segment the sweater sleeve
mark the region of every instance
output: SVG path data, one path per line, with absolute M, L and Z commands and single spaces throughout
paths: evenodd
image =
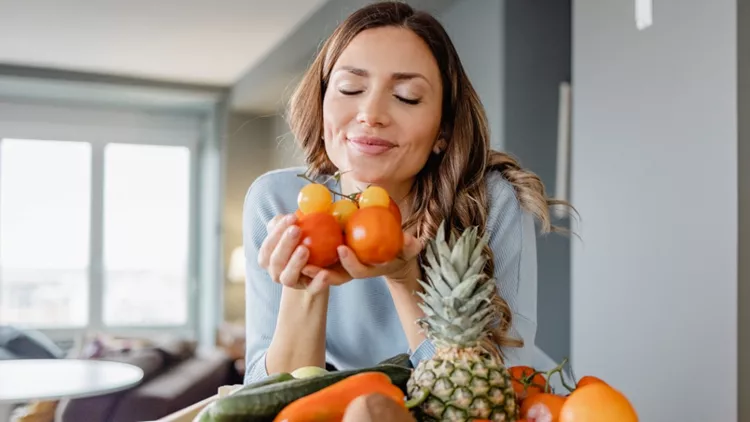
M 498 173 L 488 176 L 489 210 L 487 224 L 489 232 L 489 245 L 494 254 L 495 276 L 499 295 L 507 301 L 513 313 L 513 322 L 510 335 L 524 341 L 524 347 L 503 350 L 507 358 L 506 365 L 531 364 L 535 345 L 536 326 L 536 308 L 537 288 L 535 228 L 533 218 L 522 210 L 512 185 Z M 422 360 L 431 358 L 436 349 L 429 339 L 423 341 L 411 354 L 411 362 L 415 366 Z
M 245 384 L 259 380 L 268 376 L 266 365 L 266 352 L 271 342 L 276 326 L 282 288 L 278 283 L 273 282 L 268 274 L 258 263 L 258 251 L 267 234 L 266 224 L 275 214 L 283 212 L 273 201 L 273 187 L 268 177 L 259 177 L 249 188 L 245 198 L 243 210 L 243 237 L 246 265 L 246 368 L 244 380 Z

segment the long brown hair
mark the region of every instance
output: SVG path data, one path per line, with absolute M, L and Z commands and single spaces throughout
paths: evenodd
M 507 154 L 491 150 L 489 130 L 485 112 L 478 96 L 468 78 L 453 44 L 442 25 L 430 14 L 415 10 L 404 2 L 386 1 L 365 6 L 349 16 L 324 43 L 321 50 L 305 74 L 291 97 L 287 117 L 291 130 L 305 154 L 306 161 L 312 177 L 333 173 L 337 170 L 326 154 L 323 138 L 323 99 L 333 66 L 344 49 L 361 32 L 368 29 L 390 26 L 406 28 L 417 34 L 429 47 L 437 61 L 442 78 L 443 94 L 441 131 L 447 146 L 442 154 L 433 154 L 418 175 L 412 190 L 412 212 L 404 222 L 405 229 L 413 226 L 419 239 L 434 238 L 442 220 L 450 223 L 451 230 L 458 233 L 471 226 L 486 227 L 488 212 L 488 200 L 486 190 L 486 174 L 491 171 L 499 171 L 513 185 L 521 207 L 536 217 L 542 232 L 556 231 L 550 220 L 549 207 L 563 202 L 547 198 L 540 177 L 521 168 L 517 161 Z M 496 293 L 493 301 L 500 323 L 491 334 L 491 340 L 499 346 L 523 346 L 522 340 L 511 338 L 508 334 L 512 321 L 512 312 L 507 302 Z M 491 248 L 485 247 L 489 258 L 484 273 L 489 277 L 495 276 Z

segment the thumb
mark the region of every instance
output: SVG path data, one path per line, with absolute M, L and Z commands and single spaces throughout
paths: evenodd
M 408 260 L 412 259 L 421 253 L 425 246 L 424 242 L 421 240 L 416 238 L 412 235 L 408 233 L 404 233 L 404 242 L 402 254 L 404 259 Z

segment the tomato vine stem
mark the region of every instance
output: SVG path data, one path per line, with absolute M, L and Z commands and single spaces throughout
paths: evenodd
M 342 193 L 331 188 L 326 185 L 326 187 L 332 194 L 340 196 L 341 198 L 345 198 L 350 200 L 356 202 L 357 195 L 361 193 L 361 191 L 357 193 L 348 195 Z M 332 175 L 328 176 L 328 177 L 324 183 L 328 181 L 333 177 L 340 186 L 340 177 L 342 172 L 337 171 Z M 312 179 L 305 173 L 301 173 L 296 176 L 299 177 L 311 183 L 319 183 Z
M 567 384 L 563 375 L 563 370 L 564 366 L 568 363 L 568 359 L 566 356 L 559 365 L 552 369 L 544 373 L 547 380 L 547 383 L 545 387 L 545 393 L 550 393 L 550 381 L 551 377 L 554 373 L 558 373 L 562 384 L 564 388 L 566 388 L 569 392 L 573 392 L 575 388 L 571 387 Z

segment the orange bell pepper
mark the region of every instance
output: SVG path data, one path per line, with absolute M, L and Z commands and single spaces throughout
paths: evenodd
M 294 401 L 280 411 L 273 422 L 337 422 L 343 419 L 347 406 L 355 399 L 360 396 L 375 393 L 380 393 L 392 399 L 405 408 L 404 394 L 398 387 L 393 384 L 388 376 L 381 372 L 373 371 L 353 375 L 311 394 Z

